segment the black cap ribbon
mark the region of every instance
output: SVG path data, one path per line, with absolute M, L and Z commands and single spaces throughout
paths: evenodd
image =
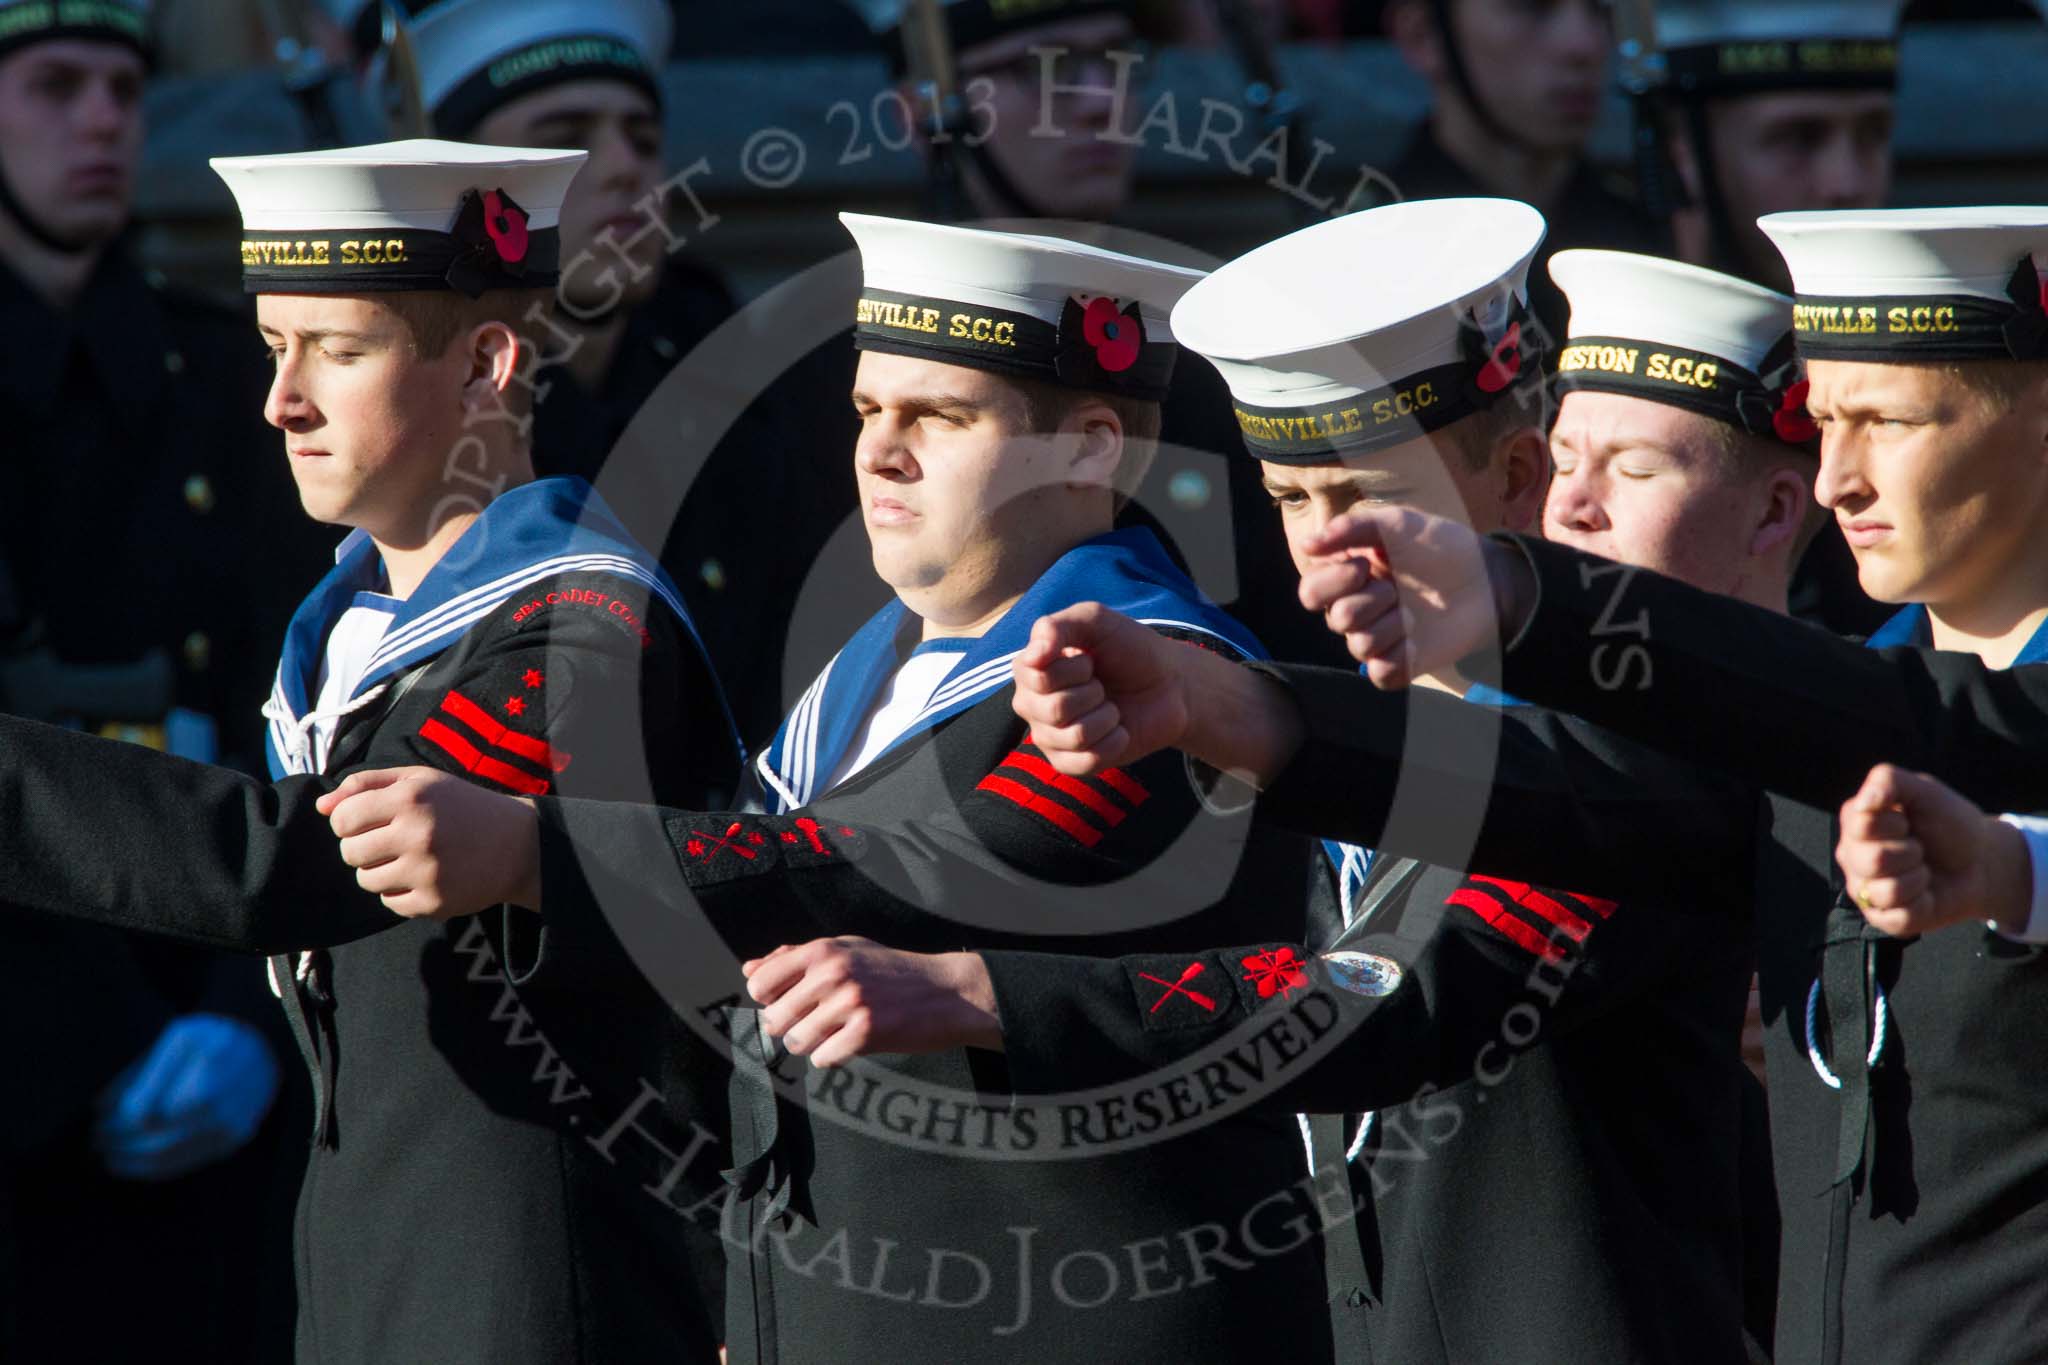
M 463 194 L 450 234 L 456 251 L 445 272 L 448 286 L 474 299 L 490 288 L 525 280 L 531 244 L 527 213 L 502 189 L 481 192 L 472 188 Z

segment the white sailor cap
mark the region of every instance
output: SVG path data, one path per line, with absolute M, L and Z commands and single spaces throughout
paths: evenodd
M 244 221 L 241 250 L 245 291 L 252 293 L 356 293 L 453 289 L 474 298 L 487 289 L 552 286 L 559 277 L 559 214 L 564 194 L 588 154 L 581 151 L 497 147 L 423 139 L 311 152 L 212 159 L 211 165 L 234 193 Z
M 987 230 L 843 212 L 839 218 L 856 240 L 862 258 L 863 286 L 856 312 L 855 340 L 858 349 L 916 357 L 1058 383 L 1063 386 L 1157 401 L 1166 393 L 1178 351 L 1169 319 L 1173 306 L 1202 276 L 1201 272 L 1048 236 Z
M 674 15 L 665 0 L 442 0 L 421 9 L 406 25 L 418 74 L 420 100 L 441 137 L 466 137 L 485 116 L 512 99 L 553 84 L 593 77 L 634 84 L 659 103 L 658 74 L 669 55 Z
M 103 40 L 123 43 L 148 57 L 152 51 L 149 30 L 151 0 L 63 0 L 0 0 L 0 56 L 34 42 L 57 39 Z
M 1603 391 L 1674 405 L 1790 444 L 1807 444 L 1819 435 L 1804 407 L 1803 372 L 1793 344 L 1793 298 L 1734 277 L 1661 257 L 1604 250 L 1575 249 L 1557 252 L 1549 261 L 1550 274 L 1569 300 L 1570 320 L 1554 383 L 1559 394 L 1578 390 Z
M 1489 407 L 1537 365 L 1534 338 L 1525 338 L 1528 267 L 1546 231 L 1541 213 L 1523 202 L 1497 199 L 1445 199 L 1395 203 L 1323 222 L 1273 241 L 1217 269 L 1183 298 L 1172 319 L 1181 343 L 1212 361 L 1228 384 L 1245 444 L 1257 458 L 1284 463 L 1322 463 L 1399 444 Z
M 1945 363 L 1976 359 L 2048 360 L 2048 290 L 2041 273 L 2048 264 L 2048 206 L 1790 212 L 1767 215 L 1758 224 L 1786 259 L 1794 283 L 1796 343 L 1805 359 Z
M 1669 85 L 1686 94 L 1734 94 L 1798 88 L 1894 88 L 1897 82 L 1899 26 L 1904 0 L 1662 0 L 1654 0 L 1657 44 L 1667 65 Z

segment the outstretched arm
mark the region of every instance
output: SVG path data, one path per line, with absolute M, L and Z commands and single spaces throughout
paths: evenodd
M 1247 814 L 1210 811 L 1178 754 L 1163 754 L 1080 778 L 1058 774 L 1025 736 L 1001 697 L 958 717 L 886 775 L 785 815 L 703 811 L 545 797 L 530 801 L 464 788 L 420 771 L 355 775 L 324 805 L 365 885 L 403 915 L 467 914 L 500 899 L 536 908 L 563 944 L 597 942 L 627 923 L 645 928 L 649 940 L 710 931 L 744 957 L 815 938 L 856 933 L 912 949 L 1003 939 L 1080 939 L 1103 933 L 1117 914 L 1143 913 L 1148 924 L 1180 923 L 1230 902 L 1228 914 L 1261 915 L 1244 933 L 1286 916 L 1285 903 L 1225 895 L 1242 870 L 1278 855 Z M 1190 836 L 1195 821 L 1205 822 L 1211 837 Z
M 195 763 L 137 746 L 0 716 L 0 829 L 7 833 L 0 855 L 0 901 L 81 920 L 163 935 L 206 947 L 263 953 L 342 943 L 380 931 L 398 921 L 359 888 L 313 803 L 326 786 L 317 778 L 289 778 L 277 784 L 260 783 L 231 770 Z
M 362 887 L 339 853 L 317 800 L 331 783 L 317 777 L 290 777 L 273 784 L 141 748 L 0 716 L 0 901 L 210 947 L 264 954 L 336 946 L 401 923 Z M 561 608 L 479 626 L 474 650 L 434 666 L 379 719 L 363 763 L 427 763 L 500 790 L 545 791 L 566 780 L 597 795 L 607 773 L 641 770 L 640 686 L 672 687 L 673 624 L 662 618 L 646 645 L 604 613 Z M 547 579 L 545 587 L 601 586 L 608 602 L 621 586 L 610 576 L 588 573 Z M 662 711 L 649 717 L 650 729 L 664 723 Z
M 1445 865 L 1546 882 L 1592 881 L 1603 894 L 1669 904 L 1672 886 L 1719 888 L 1722 905 L 1747 905 L 1747 858 L 1755 836 L 1756 792 L 1733 778 L 1718 778 L 1577 720 L 1533 707 L 1480 708 L 1430 690 L 1383 693 L 1353 672 L 1286 665 L 1246 666 L 1170 641 L 1095 603 L 1042 618 L 1015 666 L 1015 707 L 1052 764 L 1069 773 L 1088 773 L 1171 746 L 1262 789 L 1261 811 L 1290 828 Z
M 1006 1051 L 1012 1086 L 1018 1094 L 1045 1094 L 1183 1073 L 1229 1039 L 1238 1054 L 1271 1067 L 1270 1102 L 1284 1108 L 1347 1113 L 1407 1101 L 1423 1088 L 1507 1070 L 1516 1050 L 1589 1026 L 1675 970 L 1705 970 L 1743 950 L 1739 937 L 1703 920 L 1637 913 L 1594 897 L 1484 878 L 1431 882 L 1433 894 L 1451 897 L 1443 927 L 1425 943 L 1373 936 L 1321 955 L 1298 943 L 1265 941 L 1181 954 L 1138 954 L 1116 959 L 1002 950 L 924 955 L 843 937 L 786 947 L 744 966 L 767 1032 L 823 1068 L 859 1055 L 927 1052 L 965 1046 Z
M 1303 603 L 1323 611 L 1376 681 L 1394 683 L 1504 642 L 1500 685 L 1517 696 L 1586 718 L 1691 761 L 1721 768 L 1808 803 L 1832 808 L 1854 792 L 1871 766 L 1888 761 L 1931 773 L 1990 808 L 2032 809 L 2042 791 L 2038 755 L 2048 743 L 2048 668 L 1991 669 L 1973 655 L 1924 649 L 1870 650 L 1774 612 L 1530 536 L 1482 538 L 1463 526 L 1409 510 L 1369 509 L 1334 520 L 1313 552 L 1354 555 L 1304 577 Z
M 1071 775 L 1090 775 L 1117 764 L 1142 760 L 1168 748 L 1181 748 L 1210 765 L 1263 789 L 1296 757 L 1306 737 L 1298 710 L 1284 687 L 1203 646 L 1167 638 L 1100 603 L 1083 603 L 1040 618 L 1012 667 L 1016 686 L 1011 705 L 1055 768 Z
M 2007 936 L 2037 941 L 2048 937 L 2048 923 L 2034 924 L 2039 878 L 2035 864 L 2048 849 L 2048 827 L 2027 817 L 1991 817 L 1936 778 L 1881 764 L 1841 809 L 1837 858 L 1849 888 L 1870 924 L 1898 937 L 1919 935 L 1961 922 L 1987 921 Z

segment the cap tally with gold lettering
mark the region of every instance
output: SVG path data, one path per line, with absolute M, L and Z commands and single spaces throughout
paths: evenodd
M 1657 46 L 1667 67 L 1667 85 L 1683 95 L 1731 95 L 1793 89 L 1893 89 L 1898 79 L 1898 36 L 1903 0 L 1655 0 Z
M 840 219 L 859 244 L 864 280 L 856 312 L 855 341 L 860 350 L 915 357 L 1061 384 L 1073 388 L 1157 401 L 1167 392 L 1178 350 L 1168 318 L 1174 303 L 1202 277 L 1202 272 L 1049 236 L 996 231 L 842 212 Z
M 313 152 L 213 159 L 211 164 L 233 192 L 243 217 L 241 252 L 246 292 L 347 294 L 393 291 L 454 290 L 473 298 L 491 289 L 553 286 L 559 278 L 559 214 L 564 195 L 587 154 L 581 151 L 497 147 L 423 139 Z
M 1553 382 L 1557 392 L 1600 391 L 1661 402 L 1728 423 L 1747 432 L 1801 446 L 1817 439 L 1818 432 L 1804 408 L 1803 369 L 1793 346 L 1793 298 L 1731 276 L 1660 257 L 1603 250 L 1577 249 L 1556 252 L 1547 267 L 1570 304 L 1570 323 Z
M 0 56 L 35 42 L 60 39 L 118 42 L 148 57 L 152 50 L 149 29 L 150 0 L 0 0 Z
M 1788 263 L 1795 290 L 1794 323 L 1799 352 L 1808 360 L 1948 363 L 1971 360 L 2048 360 L 2048 288 L 2041 271 L 2048 263 L 2048 206 L 1786 212 L 1757 220 Z
M 1245 445 L 1257 458 L 1282 463 L 1323 463 L 1398 445 L 1492 406 L 1540 368 L 1527 302 L 1527 271 L 1546 230 L 1541 213 L 1523 202 L 1498 199 L 1448 199 L 1402 202 L 1347 215 L 1294 232 L 1227 263 L 1187 293 L 1173 315 L 1182 344 L 1213 362 L 1228 385 Z
M 467 137 L 481 120 L 508 101 L 546 87 L 575 80 L 604 79 L 626 83 L 643 91 L 659 105 L 658 73 L 668 58 L 674 18 L 668 0 L 489 0 L 442 0 L 420 10 L 407 26 L 420 81 L 420 96 L 439 136 Z

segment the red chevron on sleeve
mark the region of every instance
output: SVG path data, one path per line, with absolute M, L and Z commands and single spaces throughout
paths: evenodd
M 1056 772 L 1035 746 L 1025 745 L 1010 752 L 995 769 L 978 783 L 976 789 L 1011 802 L 1090 848 L 1151 797 L 1146 787 L 1121 769 L 1110 768 L 1090 778 L 1077 778 Z
M 1524 882 L 1474 875 L 1447 897 L 1445 904 L 1470 910 L 1506 938 L 1536 956 L 1550 961 L 1562 958 L 1566 951 L 1557 941 L 1560 935 L 1576 945 L 1589 935 L 1596 920 L 1605 920 L 1617 909 L 1617 902 L 1577 893 L 1562 892 Z
M 516 766 L 507 759 L 517 759 L 558 774 L 571 764 L 572 755 L 536 737 L 511 730 L 496 720 L 484 707 L 455 690 L 448 691 L 440 710 L 420 727 L 419 737 L 448 755 L 467 772 L 522 794 L 543 795 L 551 790 L 551 781 Z M 449 722 L 459 723 L 481 740 L 481 745 Z
M 500 723 L 481 706 L 457 691 L 451 690 L 444 699 L 443 709 L 467 725 L 492 745 L 560 774 L 569 765 L 572 756 L 535 737 L 511 730 Z
M 550 789 L 550 781 L 533 776 L 482 752 L 466 738 L 435 717 L 427 720 L 419 731 L 421 738 L 433 744 L 454 759 L 465 771 L 526 795 L 545 795 Z

